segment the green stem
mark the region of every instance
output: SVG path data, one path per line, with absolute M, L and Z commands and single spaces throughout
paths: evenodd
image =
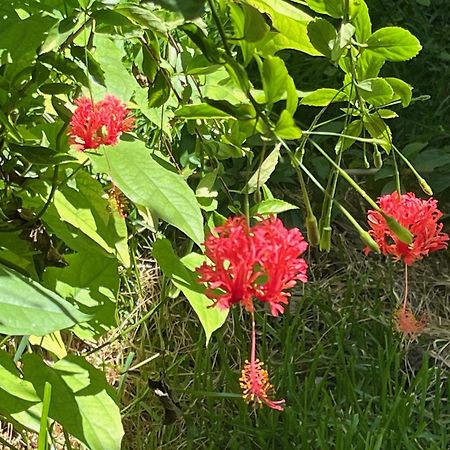
M 378 253 L 380 253 L 379 247 L 367 231 L 362 228 L 356 220 L 346 208 L 338 202 L 335 198 L 331 198 L 329 193 L 327 191 L 305 166 L 301 162 L 300 167 L 316 186 L 323 192 L 326 197 L 329 197 L 332 202 L 338 209 L 349 221 L 352 224 L 359 234 L 361 238 L 370 248 Z
M 423 191 L 428 195 L 433 195 L 432 189 L 431 188 L 424 178 L 420 175 L 411 163 L 400 151 L 396 146 L 392 144 L 393 151 L 394 150 L 397 154 L 400 158 L 408 167 L 410 169 L 417 179 Z
M 223 45 L 226 52 L 231 58 L 232 54 L 232 53 L 227 40 L 223 26 L 221 22 L 214 4 L 213 0 L 208 0 L 208 4 L 211 10 L 212 16 L 222 40 Z

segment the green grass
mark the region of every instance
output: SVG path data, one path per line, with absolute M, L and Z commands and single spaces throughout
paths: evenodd
M 286 410 L 280 413 L 266 408 L 255 410 L 240 398 L 238 381 L 241 365 L 249 354 L 250 324 L 248 315 L 235 307 L 224 327 L 215 334 L 209 347 L 204 347 L 204 335 L 194 313 L 184 299 L 164 298 L 166 289 L 162 289 L 163 301 L 151 318 L 142 325 L 129 341 L 137 356 L 133 364 L 156 353 L 161 355 L 128 376 L 123 401 L 127 434 L 124 449 L 358 449 L 446 449 L 449 445 L 450 416 L 448 406 L 450 388 L 444 368 L 446 339 L 443 321 L 448 320 L 448 310 L 444 304 L 448 288 L 433 277 L 448 266 L 448 258 L 430 258 L 433 267 L 422 261 L 411 273 L 411 299 L 417 307 L 419 297 L 431 317 L 429 330 L 420 337 L 418 343 L 404 341 L 392 328 L 390 313 L 396 304 L 396 295 L 401 295 L 401 267 L 390 264 L 375 255 L 367 259 L 358 251 L 347 250 L 351 244 L 343 242 L 330 257 L 311 255 L 312 275 L 304 290 L 295 292 L 286 315 L 273 319 L 261 307 L 257 313 L 258 356 L 266 362 L 276 391 L 274 398 L 286 398 Z M 184 416 L 173 425 L 162 425 L 163 411 L 158 401 L 146 386 L 147 377 L 157 378 L 162 371 L 169 386 L 180 395 Z

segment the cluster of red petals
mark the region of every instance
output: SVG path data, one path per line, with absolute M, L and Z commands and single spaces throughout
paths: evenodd
M 283 305 L 288 303 L 289 293 L 284 290 L 294 287 L 297 280 L 307 282 L 307 264 L 304 259 L 297 257 L 306 250 L 308 245 L 299 229 L 286 229 L 280 220 L 272 216 L 259 222 L 250 229 L 244 217 L 237 217 L 229 218 L 224 225 L 216 228 L 214 234 L 210 234 L 205 241 L 205 253 L 209 260 L 196 270 L 200 275 L 199 281 L 207 284 L 206 295 L 215 301 L 216 305 L 222 308 L 228 308 L 239 301 L 248 311 L 253 311 L 253 298 L 257 298 L 262 301 L 270 304 L 271 312 L 275 316 L 284 311 Z
M 104 99 L 96 103 L 86 96 L 75 100 L 77 107 L 71 119 L 68 133 L 69 135 L 69 143 L 81 151 L 88 149 L 95 149 L 102 145 L 113 145 L 117 143 L 119 138 L 122 133 L 133 129 L 134 125 L 134 118 L 129 117 L 129 111 L 124 103 L 112 95 L 108 94 Z
M 422 332 L 425 327 L 427 323 L 427 317 L 423 314 L 418 320 L 414 315 L 414 314 L 408 305 L 406 303 L 395 311 L 394 312 L 394 318 L 395 324 L 397 331 L 401 333 L 405 336 L 411 338 L 415 338 Z
M 284 408 L 285 400 L 279 400 L 275 401 L 268 398 L 268 394 L 273 390 L 273 386 L 269 381 L 269 376 L 267 371 L 261 367 L 265 364 L 257 359 L 254 361 L 246 361 L 240 377 L 240 386 L 243 392 L 243 397 L 246 402 L 251 403 L 255 403 L 261 406 L 265 404 L 271 408 L 282 411 Z
M 414 193 L 400 194 L 396 192 L 380 197 L 377 203 L 385 213 L 395 218 L 398 222 L 412 233 L 413 237 L 412 243 L 408 245 L 400 240 L 388 226 L 382 214 L 373 210 L 368 211 L 369 234 L 374 238 L 383 254 L 393 256 L 395 261 L 403 260 L 405 264 L 410 265 L 434 251 L 447 248 L 448 235 L 442 232 L 443 224 L 438 222 L 442 215 L 437 206 L 437 201 L 433 199 L 424 200 L 416 197 Z M 367 254 L 371 249 L 365 248 Z

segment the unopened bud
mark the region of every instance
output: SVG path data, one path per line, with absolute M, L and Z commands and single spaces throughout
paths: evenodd
M 331 248 L 331 244 L 332 228 L 329 226 L 325 226 L 327 227 L 323 227 L 323 228 L 320 239 L 320 250 L 329 252 Z
M 319 230 L 317 220 L 315 216 L 311 215 L 306 218 L 306 226 L 308 242 L 310 246 L 316 247 L 319 243 Z
M 376 242 L 370 235 L 367 231 L 361 231 L 360 233 L 360 237 L 361 239 L 367 246 L 371 250 L 377 253 L 380 253 L 380 249 L 377 243 Z
M 385 219 L 388 226 L 395 234 L 401 241 L 407 244 L 411 244 L 413 239 L 413 236 L 411 232 L 400 224 L 397 220 L 390 216 L 384 213 L 382 213 Z
M 378 148 L 375 148 L 374 152 L 373 153 L 373 160 L 375 168 L 379 169 L 382 167 L 383 163 L 382 156 Z
M 427 195 L 432 196 L 433 194 L 433 192 L 431 188 L 427 182 L 426 181 L 426 180 L 421 177 L 419 177 L 418 180 L 420 185 L 422 189 Z

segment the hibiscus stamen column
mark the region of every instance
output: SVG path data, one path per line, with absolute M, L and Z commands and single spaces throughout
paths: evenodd
M 268 394 L 273 390 L 273 386 L 269 380 L 269 375 L 267 370 L 263 369 L 264 362 L 263 362 L 256 358 L 256 330 L 254 313 L 252 311 L 251 316 L 252 328 L 251 351 L 250 361 L 246 360 L 240 379 L 240 385 L 243 392 L 243 397 L 246 402 L 259 404 L 261 406 L 265 404 L 271 408 L 282 411 L 284 409 L 285 399 L 274 401 L 268 399 Z

